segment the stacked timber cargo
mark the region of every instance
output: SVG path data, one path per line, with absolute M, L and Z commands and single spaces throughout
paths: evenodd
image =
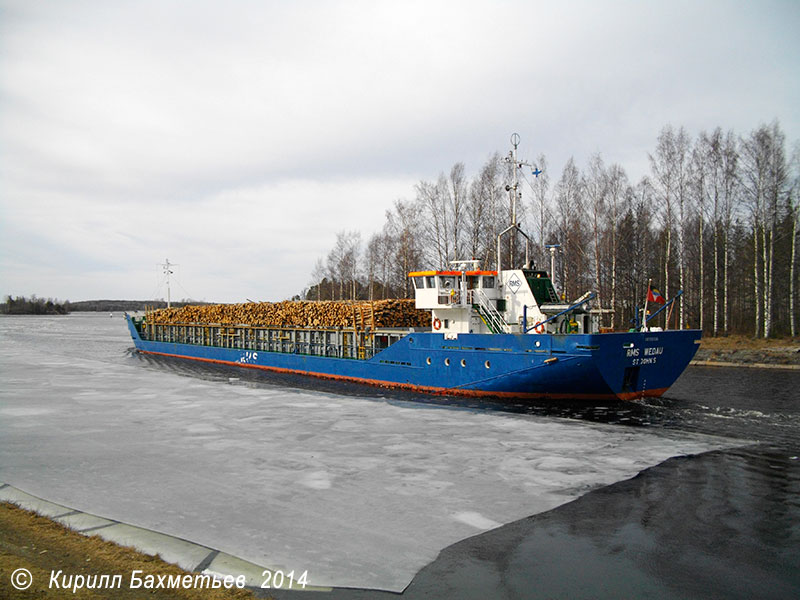
M 430 325 L 430 312 L 416 309 L 414 299 L 390 299 L 370 302 L 326 301 L 286 301 L 274 303 L 264 302 L 258 303 L 202 305 L 190 305 L 179 308 L 159 309 L 147 314 L 147 321 L 157 324 L 216 324 L 270 327 L 335 328 L 339 327 L 364 329 L 368 328 L 425 327 Z

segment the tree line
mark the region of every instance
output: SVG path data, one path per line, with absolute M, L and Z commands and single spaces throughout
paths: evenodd
M 49 314 L 68 314 L 72 312 L 104 312 L 143 311 L 149 308 L 165 308 L 168 303 L 164 300 L 91 300 L 71 302 L 69 300 L 62 302 L 51 298 L 45 299 L 32 295 L 30 299 L 23 296 L 13 297 L 9 295 L 5 297 L 5 301 L 0 306 L 0 314 L 30 315 Z M 178 307 L 188 305 L 200 305 L 209 303 L 194 301 L 190 299 L 182 299 L 181 301 L 171 302 L 172 306 Z
M 21 296 L 13 297 L 9 295 L 5 297 L 5 301 L 0 306 L 0 313 L 12 315 L 41 315 L 68 314 L 70 311 L 70 305 L 68 301 L 64 302 L 60 302 L 56 299 L 48 298 L 37 298 L 35 294 L 28 298 Z
M 672 310 L 657 316 L 658 324 L 674 328 L 697 327 L 712 335 L 747 333 L 754 336 L 797 335 L 797 261 L 798 193 L 800 189 L 800 144 L 790 154 L 780 125 L 775 121 L 742 136 L 719 128 L 691 137 L 683 127 L 664 126 L 649 157 L 650 173 L 633 183 L 620 164 L 607 164 L 598 152 L 582 169 L 570 158 L 555 182 L 549 177 L 545 155 L 533 161 L 540 173 L 520 171 L 526 194 L 516 210 L 518 219 L 531 236 L 530 258 L 540 268 L 550 269 L 550 246 L 556 245 L 554 283 L 567 302 L 590 289 L 597 291 L 601 305 L 613 309 L 604 323 L 617 329 L 629 327 L 642 307 L 650 283 L 669 299 L 682 289 L 683 294 Z M 495 153 L 471 180 L 463 163 L 457 163 L 434 181 L 419 181 L 412 200 L 397 200 L 387 213 L 384 226 L 364 243 L 360 231 L 340 231 L 333 249 L 316 263 L 310 287 L 302 294 L 307 299 L 369 299 L 412 296 L 408 273 L 413 270 L 446 269 L 450 260 L 476 258 L 484 270 L 497 265 L 497 235 L 511 223 L 513 190 L 508 190 L 515 164 L 508 158 Z M 509 236 L 499 249 L 503 266 L 521 267 L 526 253 L 524 236 Z
M 163 298 L 154 300 L 109 300 L 105 299 L 95 300 L 78 301 L 70 303 L 70 307 L 72 311 L 81 312 L 127 312 L 144 311 L 148 309 L 166 308 L 167 303 Z M 175 307 L 180 307 L 188 305 L 201 305 L 209 303 L 194 301 L 186 298 L 179 301 L 174 301 L 170 304 Z

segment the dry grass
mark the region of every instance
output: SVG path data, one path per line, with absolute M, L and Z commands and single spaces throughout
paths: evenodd
M 701 348 L 709 350 L 725 350 L 729 351 L 738 350 L 763 350 L 783 348 L 789 349 L 794 348 L 800 350 L 800 339 L 784 338 L 765 339 L 739 335 L 724 336 L 717 337 L 703 336 L 701 343 Z
M 745 336 L 728 336 L 726 337 L 703 337 L 695 359 L 701 361 L 724 363 L 777 366 L 782 365 L 797 368 L 800 364 L 800 340 L 790 338 L 764 339 Z
M 95 537 L 86 537 L 46 518 L 8 503 L 0 503 L 0 598 L 7 599 L 58 598 L 94 599 L 117 598 L 125 600 L 144 597 L 177 599 L 200 598 L 207 600 L 251 599 L 255 597 L 249 590 L 200 589 L 128 589 L 132 570 L 142 570 L 142 577 L 149 575 L 184 575 L 189 572 L 159 559 Z M 49 589 L 50 574 L 60 570 L 66 575 L 122 575 L 121 589 L 78 589 L 75 594 L 71 589 Z M 11 584 L 10 575 L 18 568 L 26 568 L 33 576 L 33 584 L 25 591 L 16 590 Z

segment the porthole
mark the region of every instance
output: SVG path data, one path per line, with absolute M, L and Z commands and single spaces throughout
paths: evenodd
M 444 362 L 444 363 L 446 366 L 450 366 L 450 359 L 448 358 L 446 358 Z
M 466 367 L 466 360 L 464 359 L 463 358 L 460 362 L 461 368 Z
M 537 348 L 540 347 L 541 344 L 540 341 L 537 340 L 535 343 L 535 345 Z
M 489 369 L 491 365 L 490 366 L 490 361 L 488 360 L 486 361 L 485 362 L 485 368 L 488 369 Z
M 427 365 L 431 365 L 431 361 L 432 362 L 430 357 L 427 357 L 426 359 L 426 363 Z

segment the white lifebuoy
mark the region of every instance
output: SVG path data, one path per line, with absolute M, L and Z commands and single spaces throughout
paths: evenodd
M 545 327 L 544 323 L 540 322 L 537 322 L 537 323 L 533 328 L 536 333 L 540 334 L 545 333 Z
M 441 327 L 441 322 L 439 318 L 434 318 L 432 324 L 434 330 L 439 330 Z

